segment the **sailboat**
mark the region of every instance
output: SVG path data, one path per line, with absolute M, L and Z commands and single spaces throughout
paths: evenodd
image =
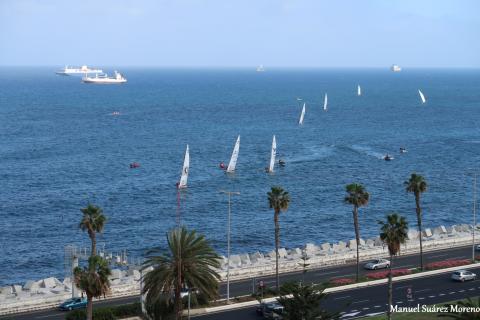
M 235 170 L 236 165 L 239 153 L 240 143 L 240 135 L 239 135 L 236 141 L 235 145 L 230 161 L 226 170 L 226 172 L 231 173 L 233 173 Z
M 299 125 L 303 125 L 305 113 L 306 111 L 306 104 L 304 101 L 301 113 L 299 120 Z
M 189 148 L 188 143 L 186 149 L 186 150 L 184 158 L 184 162 L 182 170 L 182 172 L 180 180 L 178 184 L 178 187 L 179 189 L 188 187 L 187 186 L 187 184 L 189 169 L 190 160 L 189 153 Z
M 269 167 L 267 168 L 267 172 L 271 173 L 274 171 L 274 167 L 276 154 L 276 141 L 275 134 L 273 137 L 271 151 L 271 155 Z
M 357 96 L 361 96 L 362 92 L 361 94 L 361 89 L 360 85 L 357 85 Z
M 323 107 L 324 111 L 327 111 L 328 98 L 327 93 L 325 93 L 324 100 L 324 105 Z
M 426 101 L 424 94 L 419 90 L 418 91 L 419 95 L 422 101 L 422 103 L 423 105 Z

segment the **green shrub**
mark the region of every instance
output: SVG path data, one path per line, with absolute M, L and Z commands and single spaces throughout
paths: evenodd
M 138 301 L 138 303 L 134 303 L 112 307 L 94 308 L 93 311 L 93 320 L 115 320 L 119 318 L 133 316 L 137 316 L 141 315 L 141 305 Z M 86 320 L 86 309 L 76 310 L 68 312 L 65 317 L 66 320 Z
M 86 310 L 82 309 L 80 310 L 69 311 L 66 315 L 65 318 L 67 320 L 85 320 L 86 318 Z
M 140 316 L 142 312 L 141 311 L 141 306 L 140 302 L 135 302 L 137 303 L 133 303 L 124 305 L 120 305 L 116 307 L 112 307 L 113 314 L 117 317 Z

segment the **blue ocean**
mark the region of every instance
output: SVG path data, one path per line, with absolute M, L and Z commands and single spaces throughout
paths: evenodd
M 54 75 L 55 68 L 5 68 L 0 68 L 0 285 L 51 276 L 64 277 L 64 246 L 71 244 L 81 248 L 90 246 L 88 236 L 78 229 L 82 207 L 90 203 L 101 206 L 108 218 L 104 233 L 99 238 L 98 248 L 115 253 L 125 251 L 133 259 L 139 259 L 149 248 L 166 245 L 165 233 L 175 226 L 178 214 L 181 223 L 204 234 L 219 252 L 225 253 L 228 202 L 221 190 L 237 191 L 242 194 L 232 197 L 232 253 L 272 250 L 274 243 L 273 211 L 269 208 L 266 194 L 272 186 L 280 185 L 291 194 L 289 211 L 281 214 L 281 246 L 298 247 L 308 242 L 318 243 L 352 239 L 354 235 L 351 207 L 343 203 L 346 185 L 355 182 L 363 184 L 371 196 L 370 204 L 360 211 L 360 232 L 364 238 L 378 235 L 378 220 L 393 211 L 406 215 L 412 227 L 416 227 L 414 195 L 406 194 L 403 183 L 413 171 L 425 176 L 429 188 L 423 197 L 425 227 L 472 222 L 473 175 L 480 167 L 480 70 L 418 69 L 394 73 L 386 69 L 351 69 L 283 70 L 268 69 L 264 72 L 242 69 L 122 69 L 129 82 L 123 85 L 82 85 L 80 77 Z M 180 177 L 185 149 L 188 143 L 191 161 L 188 188 L 178 194 L 175 185 Z M 236 174 L 227 176 L 219 167 L 220 162 L 228 162 L 238 134 L 241 142 Z M 286 166 L 266 175 L 272 135 L 276 135 L 278 156 L 286 161 Z M 298 125 L 301 106 L 297 97 L 307 104 L 303 127 Z M 324 93 L 328 93 L 328 112 L 323 111 Z M 418 94 L 420 88 L 428 101 L 423 105 Z M 394 157 L 393 161 L 381 160 L 386 153 Z M 139 162 L 140 168 L 129 169 L 131 162 Z M 357 84 L 362 87 L 362 95 L 357 97 Z M 409 152 L 400 154 L 399 147 L 405 147 Z

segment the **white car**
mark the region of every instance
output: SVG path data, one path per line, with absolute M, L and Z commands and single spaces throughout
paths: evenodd
M 390 266 L 390 261 L 385 259 L 376 259 L 378 260 L 374 260 L 364 265 L 364 267 L 365 269 L 374 270 L 378 269 L 387 268 Z
M 477 277 L 475 273 L 465 270 L 460 270 L 454 272 L 451 277 L 454 280 L 463 282 L 469 280 L 476 280 L 476 276 Z

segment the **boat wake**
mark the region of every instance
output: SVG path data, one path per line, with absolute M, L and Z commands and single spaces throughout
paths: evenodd
M 294 156 L 287 156 L 289 155 L 282 156 L 278 156 L 278 158 L 285 159 L 287 163 L 295 163 L 315 161 L 319 159 L 325 158 L 333 154 L 334 150 L 334 146 L 333 145 L 329 146 L 308 146 L 304 152 L 302 152 L 302 155 Z
M 384 159 L 385 153 L 378 152 L 374 150 L 370 147 L 367 146 L 353 145 L 349 148 L 356 152 L 382 160 Z

